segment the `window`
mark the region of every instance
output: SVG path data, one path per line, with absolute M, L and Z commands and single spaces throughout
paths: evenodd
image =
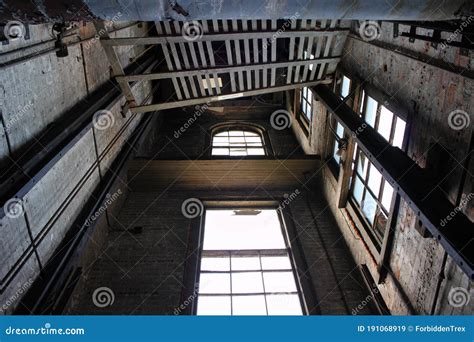
M 213 136 L 212 143 L 212 156 L 258 156 L 265 155 L 265 150 L 262 138 L 260 134 L 254 131 L 244 130 L 229 129 L 227 130 L 220 131 Z
M 354 153 L 353 165 L 354 173 L 352 180 L 352 198 L 356 206 L 359 210 L 376 241 L 377 247 L 381 246 L 385 232 L 394 190 L 392 186 L 385 180 L 381 174 L 368 159 L 366 155 L 356 145 Z M 367 124 L 371 126 L 392 145 L 401 148 L 405 134 L 406 122 L 392 113 L 388 108 L 381 104 L 371 97 L 363 93 L 362 96 L 362 114 Z
M 273 209 L 250 210 L 213 209 L 205 211 L 204 237 L 201 258 L 197 310 L 198 315 L 303 315 L 299 289 L 295 280 L 294 269 L 288 253 L 289 249 L 283 235 L 277 211 Z
M 333 134 L 335 135 L 334 140 L 334 144 L 332 154 L 333 159 L 339 164 L 340 162 L 340 157 L 338 154 L 339 147 L 338 146 L 338 141 L 344 137 L 344 129 L 342 125 L 336 120 L 335 121 L 335 128 Z M 344 76 L 342 78 L 342 82 L 340 87 L 339 94 L 341 98 L 342 99 L 346 98 L 350 93 L 351 81 L 348 77 Z
M 308 87 L 304 87 L 301 91 L 301 96 L 300 107 L 306 119 L 311 123 L 313 110 L 312 106 L 312 102 L 313 98 L 312 92 Z

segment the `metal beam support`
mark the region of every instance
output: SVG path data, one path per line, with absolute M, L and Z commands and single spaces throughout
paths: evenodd
M 325 80 L 321 80 L 281 86 L 264 88 L 256 90 L 246 91 L 228 94 L 187 100 L 148 105 L 132 107 L 130 109 L 132 113 L 141 112 L 149 112 L 189 106 L 226 100 L 257 95 L 269 93 L 280 92 L 292 89 L 312 86 L 320 84 L 328 84 L 332 82 L 331 78 Z
M 400 149 L 392 146 L 370 126 L 360 131 L 360 129 L 365 122 L 328 87 L 323 85 L 318 85 L 314 88 L 314 94 L 338 119 L 345 129 L 355 133 L 354 138 L 362 150 L 377 169 L 381 172 L 384 177 L 405 200 L 415 213 L 421 222 L 441 244 L 461 269 L 473 280 L 474 275 L 473 271 L 474 261 L 474 224 L 448 200 L 437 184 L 432 184 L 422 169 Z M 440 222 L 447 222 L 443 227 Z M 447 217 L 451 218 L 448 222 Z
M 183 42 L 183 35 L 175 35 L 173 36 L 147 37 L 112 38 L 112 39 L 101 40 L 104 45 L 111 46 L 149 45 L 172 43 L 178 43 Z M 250 31 L 246 32 L 218 33 L 207 33 L 199 38 L 198 42 L 206 42 L 219 41 L 249 39 L 274 39 L 275 31 Z M 306 30 L 282 31 L 276 38 L 299 38 L 301 39 L 305 37 L 324 37 L 328 38 L 340 35 L 346 37 L 349 33 L 349 29 L 335 28 L 327 28 L 329 29 L 319 30 Z
M 239 66 L 215 67 L 209 68 L 202 68 L 190 70 L 186 70 L 167 72 L 144 74 L 121 76 L 117 76 L 115 79 L 128 82 L 135 81 L 143 81 L 165 79 L 176 77 L 186 76 L 187 77 L 201 75 L 207 75 L 242 71 L 255 70 L 260 70 L 264 67 L 273 68 L 281 68 L 289 66 L 289 67 L 299 65 L 299 66 L 316 65 L 323 63 L 338 63 L 342 57 L 332 57 L 330 58 L 319 58 L 303 60 L 297 60 L 286 62 L 265 63 L 251 64 L 246 64 Z

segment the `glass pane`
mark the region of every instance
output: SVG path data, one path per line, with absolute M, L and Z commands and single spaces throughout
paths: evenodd
M 343 76 L 343 78 L 341 88 L 341 95 L 343 98 L 349 95 L 350 89 L 350 79 L 345 76 Z
M 386 181 L 384 181 L 384 187 L 381 200 L 383 207 L 388 211 L 386 212 L 390 211 L 392 198 L 393 192 L 394 190 L 392 186 Z
M 227 257 L 203 257 L 201 260 L 201 270 L 204 271 L 229 271 L 230 269 L 230 259 Z
M 205 219 L 204 250 L 228 250 L 251 249 L 277 249 L 286 248 L 281 229 L 277 213 L 275 210 L 261 210 L 259 214 L 255 215 L 235 215 L 233 210 L 207 210 Z
M 294 294 L 287 294 L 283 295 L 267 295 L 266 297 L 268 309 L 268 315 L 302 315 L 302 310 L 298 295 Z
M 222 131 L 224 132 L 220 132 L 214 135 L 216 137 L 228 137 L 228 131 Z
M 242 135 L 241 137 L 232 136 L 228 138 L 231 143 L 241 143 L 241 144 L 245 143 L 245 139 Z
M 367 219 L 370 224 L 372 225 L 374 221 L 375 215 L 377 209 L 377 205 L 376 201 L 370 193 L 366 192 L 366 194 L 364 200 L 362 204 L 362 211 L 364 215 Z
M 295 282 L 294 277 L 292 272 L 263 272 L 265 288 L 266 293 L 277 292 L 295 292 L 297 291 Z
M 393 113 L 390 111 L 384 106 L 382 106 L 381 109 L 379 122 L 377 131 L 388 141 L 390 140 L 391 129 L 392 127 Z
M 365 91 L 363 90 L 362 92 L 360 104 L 359 113 L 362 113 L 363 109 L 364 102 L 365 98 Z
M 245 139 L 247 143 L 254 142 L 261 143 L 261 141 L 260 137 L 256 136 L 258 137 L 246 137 Z
M 383 240 L 383 239 L 387 224 L 387 216 L 381 211 L 379 211 L 376 216 L 374 227 L 374 231 L 376 235 L 380 241 Z
M 244 136 L 249 137 L 259 137 L 259 134 L 255 133 L 256 132 L 244 131 Z
M 337 135 L 339 138 L 343 138 L 344 132 L 344 127 L 338 122 L 336 127 L 336 131 Z
M 242 137 L 244 136 L 244 132 L 242 131 L 229 131 L 229 136 L 234 137 L 238 136 Z
M 365 116 L 365 121 L 371 126 L 375 128 L 375 122 L 377 111 L 378 102 L 369 96 L 367 96 L 367 102 Z
M 261 272 L 246 272 L 242 273 L 232 273 L 232 294 L 241 293 L 259 293 L 264 292 L 263 287 Z
M 219 137 L 215 136 L 213 140 L 213 143 L 226 143 L 230 140 L 229 139 L 228 137 Z
M 212 155 L 229 155 L 229 149 L 225 148 L 213 148 L 212 151 Z
M 229 155 L 232 156 L 246 156 L 247 154 L 247 153 L 246 149 L 231 149 Z
M 199 289 L 199 293 L 211 293 L 209 294 L 218 293 L 230 293 L 230 274 L 226 273 L 200 273 Z
M 198 299 L 197 311 L 197 315 L 231 315 L 231 301 L 230 296 L 199 296 Z
M 263 148 L 248 148 L 247 153 L 248 151 L 248 155 L 265 155 L 265 152 Z
M 359 177 L 356 176 L 353 190 L 353 195 L 358 204 L 361 206 L 364 187 L 363 183 L 360 181 Z
M 382 176 L 380 172 L 375 168 L 373 164 L 370 165 L 370 169 L 369 176 L 367 182 L 369 188 L 371 189 L 375 196 L 379 195 L 380 188 L 382 180 Z
M 336 141 L 335 144 L 333 152 L 333 157 L 338 164 L 339 164 L 340 160 L 340 156 L 337 155 L 338 148 L 337 144 L 338 145 Z
M 366 178 L 368 167 L 368 160 L 364 153 L 361 150 L 359 153 L 357 164 L 357 172 L 361 177 L 364 181 Z
M 291 269 L 291 264 L 288 256 L 262 256 L 261 260 L 262 262 L 262 268 L 267 270 L 282 269 Z
M 260 270 L 260 262 L 259 257 L 246 257 L 232 256 L 232 270 Z
M 398 118 L 396 120 L 396 124 L 394 136 L 392 145 L 401 148 L 403 143 L 404 133 L 405 135 L 406 123 L 402 119 Z
M 265 300 L 265 298 L 262 294 L 257 296 L 233 296 L 232 301 L 233 315 L 267 315 Z

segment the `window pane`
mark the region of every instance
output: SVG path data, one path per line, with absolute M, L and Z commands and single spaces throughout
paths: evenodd
M 230 261 L 228 257 L 203 257 L 201 260 L 201 270 L 204 271 L 229 271 L 230 269 Z
M 267 295 L 266 297 L 268 309 L 268 315 L 302 315 L 302 311 L 298 295 L 294 294 L 287 294 L 283 295 Z
M 367 219 L 370 224 L 372 225 L 374 221 L 377 205 L 376 201 L 373 197 L 369 192 L 366 192 L 366 194 L 364 200 L 362 204 L 362 211 L 364 215 Z
M 392 186 L 386 181 L 384 181 L 384 187 L 382 195 L 382 199 L 381 201 L 384 208 L 388 211 L 390 210 L 393 192 L 394 191 Z
M 344 128 L 338 121 L 336 128 L 336 133 L 339 138 L 343 138 L 344 134 Z
M 262 294 L 257 296 L 233 296 L 232 299 L 233 315 L 267 315 L 265 300 L 265 298 Z
M 388 141 L 390 140 L 391 129 L 392 127 L 393 113 L 390 111 L 384 106 L 382 106 L 381 109 L 379 122 L 377 131 Z
M 263 272 L 265 289 L 266 293 L 272 292 L 296 292 L 296 286 L 293 274 L 292 272 Z
M 262 264 L 262 268 L 267 270 L 280 269 L 291 269 L 291 264 L 288 256 L 277 256 L 273 257 L 269 256 L 262 256 L 261 260 Z
M 357 164 L 357 172 L 361 177 L 364 181 L 366 178 L 368 167 L 368 160 L 364 153 L 361 150 L 359 153 Z
M 259 293 L 263 292 L 263 286 L 261 272 L 247 272 L 243 273 L 232 273 L 232 294 L 241 293 Z
M 231 315 L 231 301 L 230 296 L 198 296 L 197 315 Z
M 232 270 L 260 270 L 260 262 L 259 257 L 248 257 L 232 256 Z
M 350 79 L 345 76 L 343 76 L 343 78 L 341 88 L 341 95 L 343 98 L 349 95 L 350 89 Z
M 361 206 L 364 187 L 363 183 L 360 181 L 359 177 L 356 176 L 353 190 L 353 195 L 358 204 Z
M 286 248 L 280 226 L 278 216 L 275 210 L 263 210 L 257 215 L 235 215 L 233 210 L 207 210 L 205 219 L 204 250 L 228 250 L 251 249 L 275 249 Z
M 367 181 L 368 187 L 371 189 L 375 196 L 379 195 L 380 188 L 382 180 L 382 176 L 380 172 L 375 168 L 373 164 L 371 164 L 370 168 L 369 177 Z
M 365 98 L 365 92 L 363 89 L 362 92 L 360 104 L 359 113 L 362 113 L 363 109 L 364 102 Z
M 200 273 L 199 289 L 199 293 L 230 293 L 230 274 L 226 273 Z
M 265 155 L 265 153 L 263 148 L 248 148 L 247 153 L 248 151 L 248 155 Z
M 367 96 L 367 103 L 365 115 L 365 120 L 368 124 L 374 128 L 375 128 L 375 122 L 377 111 L 377 103 L 374 99 L 369 96 Z
M 374 230 L 379 240 L 382 240 L 383 239 L 386 228 L 387 222 L 387 216 L 381 211 L 379 211 L 376 216 L 374 228 Z
M 212 151 L 212 155 L 229 155 L 229 149 L 225 148 L 213 148 Z
M 244 132 L 242 131 L 229 131 L 229 136 L 232 137 L 242 137 L 244 136 Z
M 396 119 L 396 124 L 393 142 L 393 146 L 395 146 L 401 148 L 403 143 L 403 141 L 406 125 L 405 121 L 399 118 Z

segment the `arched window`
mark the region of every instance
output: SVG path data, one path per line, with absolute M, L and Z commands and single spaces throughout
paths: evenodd
M 212 156 L 258 156 L 265 155 L 265 149 L 264 142 L 261 135 L 256 131 L 248 129 L 244 129 L 235 127 L 230 127 L 223 130 L 220 130 L 215 133 L 212 139 Z

